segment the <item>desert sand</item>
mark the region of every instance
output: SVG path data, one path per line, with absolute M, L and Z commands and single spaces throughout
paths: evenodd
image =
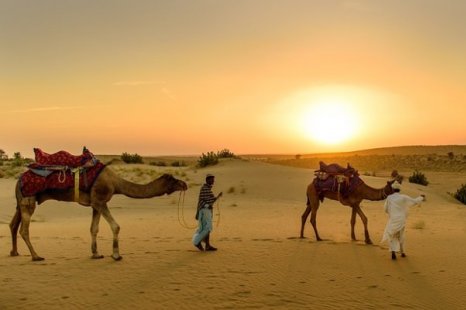
M 317 221 L 320 235 L 327 240 L 317 243 L 309 221 L 306 226 L 304 239 L 299 238 L 301 215 L 305 208 L 305 189 L 313 177 L 311 170 L 236 159 L 223 161 L 219 165 L 203 169 L 147 167 L 151 169 L 170 169 L 189 184 L 183 205 L 178 209 L 179 193 L 143 200 L 115 196 L 108 206 L 121 227 L 120 248 L 123 260 L 116 262 L 111 259 L 112 245 L 111 231 L 107 223 L 101 219 L 98 246 L 105 259 L 90 260 L 90 237 L 91 209 L 72 203 L 49 201 L 37 207 L 30 230 L 35 250 L 46 260 L 34 263 L 22 238 L 18 240 L 20 257 L 9 257 L 11 242 L 8 224 L 15 209 L 14 179 L 0 179 L 0 309 L 242 309 L 246 308 L 289 309 L 463 309 L 466 302 L 466 207 L 448 195 L 466 181 L 464 172 L 426 172 L 430 183 L 427 187 L 406 182 L 402 192 L 414 196 L 425 193 L 427 201 L 411 210 L 407 226 L 406 258 L 391 261 L 387 246 L 379 244 L 387 218 L 383 211 L 383 201 L 362 201 L 363 210 L 367 216 L 373 245 L 364 244 L 363 225 L 358 217 L 355 234 L 360 241 L 352 242 L 350 236 L 350 208 L 326 199 L 318 211 Z M 200 252 L 190 243 L 194 230 L 181 227 L 177 211 L 183 211 L 186 224 L 195 227 L 194 214 L 199 189 L 207 172 L 217 175 L 214 192 L 224 191 L 224 195 L 217 206 L 212 242 L 219 250 L 215 252 Z M 361 176 L 369 186 L 380 188 L 386 183 L 387 176 Z M 123 173 L 124 165 L 113 168 Z M 144 173 L 138 173 L 144 183 Z

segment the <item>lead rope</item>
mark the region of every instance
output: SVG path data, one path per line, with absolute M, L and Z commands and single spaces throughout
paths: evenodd
M 216 211 L 217 221 L 216 227 L 218 228 L 219 226 L 221 216 L 220 215 L 220 205 L 219 200 L 221 199 L 217 199 L 217 202 L 215 203 L 217 212 Z
M 198 226 L 189 226 L 186 222 L 184 216 L 184 207 L 185 191 L 180 191 L 180 193 L 178 203 L 178 221 L 180 225 L 184 228 L 189 229 L 193 229 L 197 227 Z M 180 198 L 183 197 L 182 199 Z M 182 200 L 182 204 L 181 202 Z
M 178 221 L 180 225 L 184 228 L 189 229 L 194 229 L 198 227 L 196 226 L 190 226 L 190 225 L 186 223 L 184 215 L 184 205 L 185 193 L 186 192 L 182 191 L 179 196 L 178 205 Z M 217 212 L 215 214 L 217 218 L 216 222 L 217 222 L 216 226 L 218 229 L 220 221 L 221 217 L 220 210 L 220 204 L 218 199 L 215 203 Z

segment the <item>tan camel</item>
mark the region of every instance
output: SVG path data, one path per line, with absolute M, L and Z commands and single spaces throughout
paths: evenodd
M 112 216 L 108 208 L 107 204 L 111 199 L 114 194 L 121 194 L 133 198 L 149 198 L 166 194 L 170 194 L 176 191 L 184 191 L 188 189 L 186 183 L 173 177 L 172 175 L 166 174 L 145 185 L 136 184 L 123 179 L 114 172 L 109 167 L 105 167 L 98 176 L 88 193 L 80 191 L 78 204 L 85 206 L 91 206 L 93 211 L 91 230 L 92 241 L 91 246 L 92 254 L 92 258 L 97 259 L 104 257 L 97 252 L 97 235 L 99 228 L 99 223 L 101 214 L 109 224 L 113 233 L 113 254 L 111 255 L 114 260 L 120 260 L 118 237 L 120 227 Z M 23 197 L 18 182 L 16 186 L 16 195 L 17 203 L 16 212 L 11 221 L 10 226 L 12 237 L 12 249 L 10 253 L 11 256 L 18 256 L 17 245 L 17 234 L 19 226 L 20 234 L 29 248 L 33 261 L 40 261 L 45 259 L 37 255 L 30 241 L 29 234 L 29 225 L 36 206 L 36 201 L 39 204 L 47 200 L 53 200 L 74 202 L 74 189 L 63 191 L 49 190 L 30 197 Z
M 368 230 L 368 222 L 367 218 L 361 209 L 360 206 L 361 201 L 365 199 L 367 200 L 376 201 L 383 200 L 389 195 L 393 193 L 392 184 L 395 180 L 386 182 L 388 183 L 382 189 L 375 189 L 363 183 L 357 186 L 351 194 L 347 197 L 343 197 L 336 192 L 328 191 L 324 191 L 324 197 L 333 200 L 340 201 L 341 204 L 352 208 L 351 222 L 351 236 L 352 240 L 356 240 L 354 229 L 357 214 L 359 215 L 364 225 L 365 239 L 365 244 L 372 244 Z M 302 215 L 302 221 L 300 237 L 304 239 L 304 229 L 307 218 L 311 212 L 310 221 L 314 229 L 317 241 L 322 241 L 318 233 L 316 222 L 316 217 L 320 202 L 314 183 L 316 182 L 317 178 L 307 187 L 307 207 Z

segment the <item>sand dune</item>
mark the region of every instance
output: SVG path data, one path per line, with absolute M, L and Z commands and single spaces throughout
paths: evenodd
M 383 202 L 363 202 L 363 209 L 369 220 L 369 229 L 374 245 L 364 245 L 362 222 L 356 221 L 356 236 L 362 241 L 350 242 L 350 209 L 332 201 L 325 200 L 318 213 L 317 221 L 323 242 L 316 242 L 310 223 L 305 228 L 306 239 L 299 239 L 300 218 L 305 206 L 305 188 L 312 178 L 312 170 L 239 160 L 229 160 L 207 169 L 173 168 L 190 186 L 185 198 L 184 211 L 187 224 L 195 226 L 193 216 L 199 187 L 206 173 L 213 173 L 218 177 L 213 191 L 226 193 L 219 203 L 220 221 L 213 231 L 213 244 L 220 249 L 214 253 L 199 253 L 191 244 L 192 230 L 183 228 L 178 221 L 178 194 L 145 200 L 138 200 L 117 196 L 109 203 L 112 213 L 121 226 L 120 245 L 123 260 L 115 263 L 111 258 L 111 233 L 107 223 L 101 220 L 98 246 L 105 259 L 90 260 L 90 233 L 91 210 L 72 203 L 47 202 L 37 208 L 31 228 L 32 241 L 39 255 L 46 257 L 44 262 L 32 262 L 24 242 L 19 239 L 19 257 L 8 257 L 11 244 L 8 223 L 14 212 L 14 179 L 0 179 L 0 267 L 1 271 L 0 309 L 14 309 L 32 307 L 39 309 L 109 308 L 124 309 L 236 309 L 247 308 L 300 309 L 389 309 L 400 308 L 423 309 L 462 309 L 465 303 L 466 277 L 466 207 L 447 194 L 456 190 L 464 179 L 464 173 L 429 172 L 428 177 L 431 183 L 428 187 L 406 183 L 404 192 L 411 195 L 426 194 L 427 200 L 422 206 L 411 210 L 407 232 L 407 258 L 391 261 L 386 247 L 379 244 L 387 217 L 382 210 Z M 366 183 L 374 187 L 382 187 L 387 180 L 383 177 L 362 176 Z

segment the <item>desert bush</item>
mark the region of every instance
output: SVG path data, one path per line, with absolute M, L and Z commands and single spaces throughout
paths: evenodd
M 224 149 L 222 150 L 217 152 L 217 157 L 220 158 L 233 158 L 235 157 L 234 152 L 233 154 L 230 150 L 226 149 Z
M 122 161 L 123 161 L 126 163 L 143 163 L 143 160 L 141 156 L 136 153 L 134 154 L 130 154 L 126 152 L 122 153 L 121 157 L 120 157 Z
M 458 189 L 454 195 L 453 195 L 455 199 L 456 199 L 464 204 L 466 204 L 466 184 L 462 184 L 460 188 Z
M 200 167 L 204 167 L 218 164 L 218 156 L 213 152 L 207 152 L 207 154 L 202 153 L 202 154 L 198 161 L 198 166 Z
M 450 160 L 454 159 L 455 156 L 453 152 L 448 152 L 447 155 Z
M 233 192 L 234 194 L 236 190 L 234 186 L 232 186 L 228 189 L 227 193 L 232 194 Z
M 18 167 L 23 165 L 24 163 L 25 162 L 23 157 L 22 157 L 20 152 L 15 152 L 14 155 L 13 159 L 11 163 L 12 166 L 14 167 Z
M 412 173 L 414 174 L 408 178 L 409 182 L 426 186 L 429 184 L 426 177 L 422 172 L 416 170 Z
M 0 161 L 6 160 L 8 159 L 8 155 L 6 153 L 3 149 L 0 149 Z

